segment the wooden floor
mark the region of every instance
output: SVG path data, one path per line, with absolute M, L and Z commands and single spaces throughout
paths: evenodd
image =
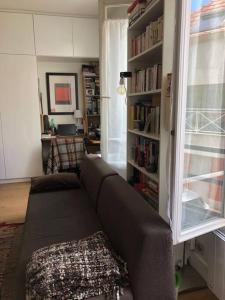
M 26 210 L 27 208 L 28 196 L 30 187 L 30 183 L 13 183 L 11 184 L 0 184 L 0 224 L 5 223 L 9 224 L 16 223 L 23 223 L 25 219 Z
M 179 295 L 178 300 L 218 300 L 211 292 L 210 290 L 206 289 L 202 290 L 189 293 L 186 293 Z

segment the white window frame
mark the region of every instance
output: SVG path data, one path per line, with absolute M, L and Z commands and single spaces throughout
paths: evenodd
M 177 82 L 176 91 L 176 119 L 175 140 L 174 179 L 172 201 L 173 201 L 172 222 L 173 238 L 174 244 L 177 244 L 225 226 L 225 221 L 224 217 L 218 218 L 199 225 L 184 231 L 181 230 L 182 212 L 182 204 L 183 180 L 184 160 L 185 128 L 187 93 L 188 62 L 189 54 L 190 27 L 191 5 L 191 0 L 182 0 L 180 5 L 180 34 L 178 40 L 179 53 L 178 58 L 178 64 L 176 78 Z M 225 210 L 223 214 L 225 217 Z

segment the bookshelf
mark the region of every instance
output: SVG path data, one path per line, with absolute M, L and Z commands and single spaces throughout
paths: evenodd
M 141 10 L 129 17 L 128 40 L 128 71 L 132 71 L 132 77 L 128 81 L 127 110 L 128 114 L 127 147 L 127 179 L 140 193 L 155 210 L 168 222 L 167 209 L 169 191 L 167 178 L 168 160 L 168 153 L 170 145 L 170 130 L 167 117 L 170 113 L 170 99 L 166 98 L 167 80 L 167 74 L 172 72 L 173 67 L 175 20 L 175 0 L 168 1 L 162 0 L 147 0 L 144 9 L 142 4 Z
M 84 127 L 84 131 L 85 137 L 87 137 L 90 142 L 95 141 L 95 144 L 99 144 L 99 149 L 100 147 L 100 108 L 100 84 L 99 71 L 99 67 L 98 63 L 94 63 L 87 65 L 82 65 L 82 77 L 83 95 Z

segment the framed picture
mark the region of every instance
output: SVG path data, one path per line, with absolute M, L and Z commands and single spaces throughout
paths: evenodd
M 48 115 L 61 115 L 74 114 L 75 109 L 79 109 L 78 100 L 78 84 L 77 73 L 46 73 L 47 100 L 48 102 Z

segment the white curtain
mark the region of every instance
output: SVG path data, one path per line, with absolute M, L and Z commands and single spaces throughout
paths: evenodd
M 103 98 L 101 102 L 102 103 L 101 112 L 101 150 L 103 159 L 107 161 L 110 164 L 121 169 L 125 168 L 126 162 L 126 142 L 127 120 L 127 115 L 126 96 L 120 96 L 117 92 L 117 88 L 119 84 L 120 74 L 121 71 L 127 71 L 127 36 L 128 20 L 105 20 L 103 27 L 102 45 L 101 70 L 102 95 L 110 98 Z

